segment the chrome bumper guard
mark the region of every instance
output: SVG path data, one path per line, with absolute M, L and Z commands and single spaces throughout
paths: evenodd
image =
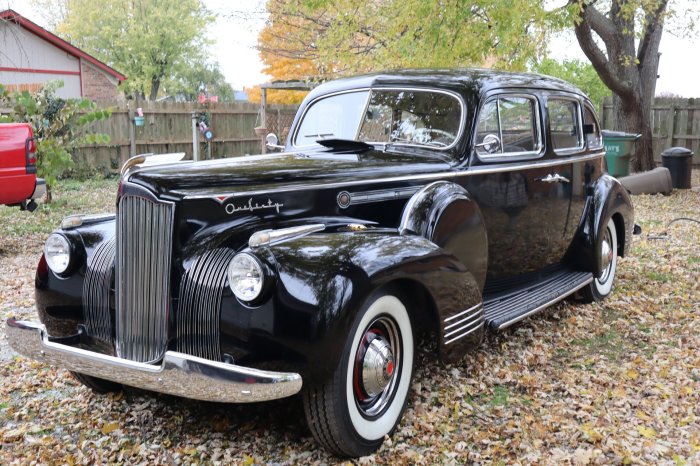
M 36 182 L 35 189 L 31 197 L 31 199 L 40 199 L 44 197 L 46 193 L 46 184 L 44 179 L 38 178 L 37 177 Z
M 264 401 L 287 397 L 298 393 L 302 386 L 302 377 L 296 373 L 271 372 L 213 361 L 173 351 L 167 351 L 160 366 L 137 362 L 94 352 L 50 341 L 45 325 L 9 318 L 7 322 L 7 336 L 10 346 L 22 355 L 72 371 L 148 390 L 200 400 L 230 403 L 242 403 Z

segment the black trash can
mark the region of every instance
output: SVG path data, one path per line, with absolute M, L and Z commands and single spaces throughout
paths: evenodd
M 691 189 L 691 176 L 693 152 L 689 149 L 682 147 L 674 147 L 664 150 L 661 155 L 663 166 L 669 169 L 671 175 L 673 188 L 681 189 Z

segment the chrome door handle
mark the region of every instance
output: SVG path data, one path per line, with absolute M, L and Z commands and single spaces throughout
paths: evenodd
M 568 183 L 571 181 L 569 179 L 556 173 L 554 174 L 549 174 L 545 177 L 537 178 L 537 182 L 538 181 L 549 183 L 557 183 L 561 182 Z

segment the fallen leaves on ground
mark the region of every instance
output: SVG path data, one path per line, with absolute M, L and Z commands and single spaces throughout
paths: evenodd
M 457 364 L 442 366 L 434 359 L 430 345 L 420 355 L 406 413 L 395 434 L 374 454 L 354 461 L 358 464 L 675 464 L 700 464 L 700 225 L 687 221 L 669 222 L 678 217 L 700 218 L 700 192 L 687 190 L 668 196 L 637 196 L 633 199 L 643 234 L 635 238 L 629 257 L 619 260 L 616 285 L 612 295 L 602 303 L 586 305 L 566 301 L 486 340 L 480 349 L 466 356 Z M 349 464 L 317 448 L 305 424 L 299 397 L 251 405 L 224 405 L 200 402 L 129 389 L 121 394 L 97 395 L 75 382 L 67 372 L 14 356 L 0 365 L 0 464 L 58 463 L 79 464 L 108 463 L 157 464 Z M 32 280 L 40 243 L 35 250 L 12 245 L 0 258 L 0 317 L 34 318 Z M 696 170 L 694 186 L 700 181 Z

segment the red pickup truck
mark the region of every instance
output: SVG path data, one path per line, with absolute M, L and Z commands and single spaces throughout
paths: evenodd
M 21 210 L 33 211 L 37 206 L 35 200 L 43 197 L 46 191 L 45 180 L 36 177 L 37 169 L 36 149 L 31 125 L 24 123 L 9 123 L 0 125 L 0 205 L 20 206 Z

